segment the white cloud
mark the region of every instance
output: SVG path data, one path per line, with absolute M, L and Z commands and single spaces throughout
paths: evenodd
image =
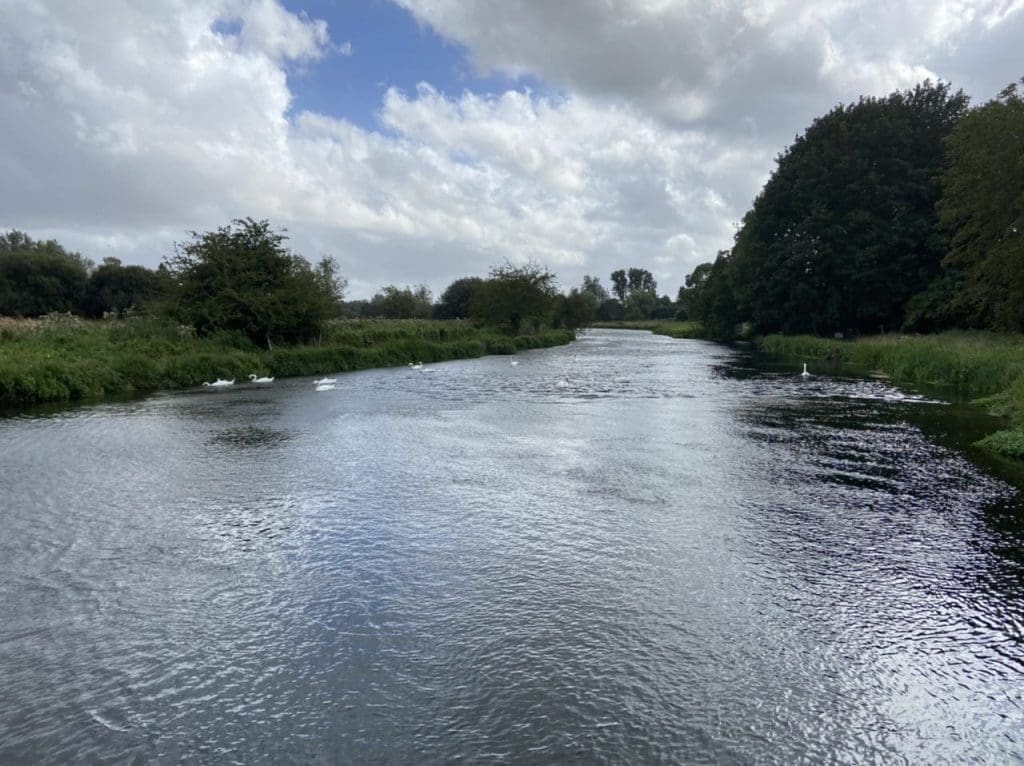
M 437 293 L 455 277 L 483 273 L 503 260 L 541 259 L 572 286 L 584 275 L 637 265 L 653 271 L 664 292 L 673 292 L 688 271 L 730 243 L 733 229 L 771 168 L 771 159 L 812 117 L 863 92 L 884 92 L 948 70 L 983 73 L 987 42 L 1009 50 L 1022 3 L 869 4 L 862 1 L 809 6 L 790 0 L 756 4 L 655 2 L 571 3 L 404 1 L 420 19 L 466 46 L 480 68 L 531 74 L 556 87 L 559 96 L 518 92 L 447 95 L 426 82 L 411 94 L 390 89 L 380 104 L 380 132 L 312 112 L 293 115 L 288 72 L 336 52 L 351 55 L 351 43 L 333 44 L 323 22 L 287 12 L 273 0 L 140 3 L 109 0 L 102 5 L 0 0 L 0 225 L 56 238 L 96 259 L 111 255 L 153 266 L 191 229 L 204 230 L 247 215 L 289 228 L 294 248 L 312 259 L 334 253 L 357 294 L 367 296 L 384 283 L 426 283 Z M 1000 74 L 985 98 L 1019 73 Z M 904 34 L 915 22 L 919 35 Z
M 466 47 L 479 71 L 533 76 L 567 90 L 618 103 L 625 101 L 672 124 L 721 131 L 738 130 L 757 133 L 767 140 L 787 140 L 807 122 L 839 102 L 910 87 L 926 77 L 949 79 L 950 74 L 934 66 L 940 54 L 953 51 L 973 34 L 1021 19 L 1023 0 L 849 0 L 809 3 L 799 0 L 723 0 L 713 3 L 630 0 L 597 3 L 524 0 L 395 0 L 443 36 Z M 986 96 L 992 93 L 991 73 L 976 71 L 962 86 Z M 1015 72 L 1000 72 L 996 78 L 1013 80 Z

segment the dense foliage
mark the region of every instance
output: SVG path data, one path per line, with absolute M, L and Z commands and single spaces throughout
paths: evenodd
M 469 304 L 470 316 L 484 323 L 504 328 L 515 336 L 525 329 L 536 331 L 552 322 L 557 291 L 554 274 L 533 261 L 520 267 L 507 262 L 501 266 L 492 269 L 488 278 L 474 291 Z
M 445 289 L 435 310 L 435 316 L 439 319 L 463 319 L 470 317 L 470 305 L 476 290 L 483 284 L 483 279 L 476 277 L 467 277 L 456 280 Z
M 68 251 L 54 240 L 38 241 L 19 231 L 15 230 L 0 236 L 0 315 L 15 316 L 36 316 L 47 313 L 77 311 L 85 297 L 91 264 L 78 253 Z
M 963 93 L 950 93 L 948 85 L 926 83 L 913 90 L 879 99 L 864 98 L 848 106 L 840 106 L 816 121 L 778 160 L 778 167 L 745 217 L 736 237 L 729 267 L 739 318 L 751 320 L 760 332 L 831 334 L 838 331 L 875 332 L 900 326 L 906 301 L 937 277 L 945 249 L 935 209 L 941 191 L 937 181 L 944 159 L 943 140 L 968 105 Z
M 743 325 L 759 333 L 861 334 L 900 329 L 928 332 L 951 328 L 1024 329 L 1024 103 L 1015 86 L 1010 86 L 994 101 L 970 111 L 965 94 L 927 81 L 911 90 L 838 107 L 815 121 L 778 159 L 778 165 L 739 227 L 732 250 L 720 252 L 714 262 L 699 265 L 687 278 L 678 299 L 683 315 L 701 321 L 711 337 L 734 337 Z
M 419 285 L 414 288 L 407 287 L 401 288 L 394 285 L 389 285 L 382 288 L 363 309 L 363 316 L 390 319 L 423 319 L 430 318 L 434 312 L 431 291 L 424 285 Z
M 211 232 L 193 233 L 190 241 L 177 245 L 176 254 L 163 263 L 173 285 L 171 309 L 180 321 L 192 325 L 201 336 L 225 331 L 242 333 L 253 342 L 271 348 L 274 342 L 294 343 L 306 341 L 319 335 L 323 321 L 332 315 L 340 299 L 341 286 L 336 277 L 333 263 L 327 258 L 316 268 L 283 246 L 287 236 L 271 229 L 268 221 L 240 220 Z
M 949 253 L 946 258 L 948 291 L 953 303 L 951 320 L 964 325 L 1020 331 L 1024 330 L 1024 97 L 1013 83 L 994 100 L 968 113 L 955 127 L 947 140 L 949 163 L 942 177 L 942 198 L 938 207 L 941 224 L 950 237 Z

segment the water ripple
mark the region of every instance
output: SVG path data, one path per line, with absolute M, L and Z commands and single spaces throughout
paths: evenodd
M 522 353 L 515 368 L 501 357 L 434 365 L 428 375 L 403 368 L 341 375 L 335 392 L 315 394 L 305 380 L 280 380 L 272 389 L 182 393 L 0 422 L 5 534 L 0 541 L 0 597 L 6 612 L 0 640 L 0 762 L 588 762 L 1011 762 L 1023 752 L 1024 536 L 1017 492 L 923 432 L 933 422 L 950 423 L 952 408 L 927 397 L 902 394 L 883 381 L 782 374 L 724 346 L 597 330 L 568 348 Z

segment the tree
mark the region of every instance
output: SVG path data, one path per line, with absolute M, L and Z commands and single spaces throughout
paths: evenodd
M 577 288 L 573 288 L 568 295 L 560 295 L 556 297 L 555 318 L 556 325 L 573 330 L 590 325 L 595 319 L 599 305 L 597 297 L 591 292 Z
M 54 240 L 36 241 L 23 232 L 13 230 L 0 236 L 0 315 L 37 316 L 47 313 L 77 311 L 84 295 L 91 263 L 76 252 L 70 252 Z
M 160 292 L 160 282 L 158 274 L 152 270 L 136 265 L 124 266 L 118 258 L 109 257 L 104 259 L 102 264 L 89 275 L 81 304 L 82 313 L 87 317 L 98 318 L 108 314 L 123 316 L 130 309 L 139 307 L 155 299 Z
M 332 317 L 341 316 L 344 312 L 344 295 L 348 284 L 347 280 L 340 273 L 337 261 L 332 257 L 324 255 L 314 268 L 314 276 L 320 292 L 327 300 L 330 307 L 328 315 Z
M 739 316 L 737 309 L 730 265 L 730 255 L 728 251 L 720 251 L 713 263 L 709 264 L 710 268 L 702 272 L 702 279 L 698 285 L 695 281 L 696 298 L 692 304 L 694 311 L 692 317 L 703 324 L 704 334 L 711 338 L 720 339 L 730 339 L 735 337 Z
M 925 82 L 912 90 L 880 98 L 863 98 L 853 105 L 840 106 L 815 121 L 778 160 L 778 166 L 744 218 L 727 266 L 741 317 L 753 321 L 760 332 L 808 332 L 824 334 L 851 329 L 872 332 L 901 325 L 907 299 L 923 290 L 938 273 L 945 246 L 934 207 L 940 196 L 937 180 L 944 158 L 943 140 L 967 108 L 967 99 L 962 92 L 952 93 L 948 85 Z
M 642 291 L 631 292 L 627 300 L 625 307 L 625 320 L 637 320 L 648 319 L 652 317 L 658 307 L 658 297 L 655 292 L 640 290 Z
M 371 316 L 395 319 L 428 318 L 433 314 L 432 296 L 430 290 L 424 285 L 419 285 L 414 288 L 407 287 L 401 288 L 394 285 L 384 286 L 381 291 L 374 295 L 367 310 Z
M 946 140 L 949 162 L 942 176 L 942 196 L 938 206 L 940 224 L 950 237 L 950 249 L 942 265 L 959 274 L 961 283 L 953 294 L 953 311 L 963 316 L 967 324 L 1019 331 L 1024 330 L 1024 96 L 1015 84 L 1011 84 L 993 100 L 971 111 L 962 118 Z
M 598 303 L 608 300 L 610 296 L 608 292 L 600 282 L 600 279 L 596 276 L 584 275 L 581 290 L 591 294 L 597 299 Z
M 656 294 L 657 284 L 649 270 L 637 268 L 629 268 L 627 278 L 629 295 L 637 293 L 647 293 Z
M 628 292 L 628 279 L 625 270 L 620 269 L 611 273 L 610 278 L 613 285 L 612 291 L 621 304 L 625 304 Z
M 470 313 L 473 318 L 485 323 L 501 327 L 514 334 L 518 334 L 525 328 L 537 331 L 552 318 L 556 293 L 555 276 L 545 268 L 532 261 L 520 267 L 507 262 L 502 266 L 493 268 L 488 279 L 476 290 L 470 303 Z
M 467 277 L 456 280 L 445 289 L 436 308 L 435 313 L 438 319 L 447 319 L 466 318 L 470 316 L 469 308 L 473 297 L 477 289 L 483 284 L 484 280 L 478 277 Z
M 621 321 L 624 317 L 624 308 L 622 303 L 618 300 L 614 298 L 610 298 L 601 302 L 597 314 L 597 319 L 601 321 Z
M 163 267 L 174 286 L 169 310 L 182 321 L 192 324 L 200 335 L 222 331 L 242 332 L 253 342 L 272 348 L 273 342 L 301 342 L 316 337 L 324 320 L 336 311 L 338 294 L 329 283 L 337 276 L 323 266 L 316 270 L 301 256 L 290 252 L 284 245 L 287 238 L 283 231 L 272 231 L 269 222 L 248 218 L 234 220 L 230 225 L 205 233 L 191 232 L 191 240 L 175 245 L 175 255 L 164 260 Z
M 677 298 L 677 302 L 690 318 L 696 319 L 706 314 L 706 295 L 705 288 L 714 267 L 713 262 L 707 262 L 697 266 L 692 273 L 685 277 L 684 286 L 680 287 Z M 728 251 L 719 251 L 719 257 L 728 255 Z

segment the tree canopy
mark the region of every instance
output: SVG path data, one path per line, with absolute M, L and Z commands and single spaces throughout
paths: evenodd
M 54 240 L 38 241 L 15 229 L 0 236 L 0 315 L 32 317 L 54 312 L 77 311 L 85 294 L 91 263 L 76 252 L 68 251 Z
M 555 275 L 542 266 L 532 261 L 522 266 L 515 266 L 508 262 L 491 270 L 489 277 L 475 292 L 470 303 L 470 312 L 473 319 L 504 328 L 516 335 L 525 329 L 537 331 L 544 325 L 551 322 L 555 304 L 556 288 Z
M 164 265 L 173 282 L 172 310 L 183 320 L 193 325 L 201 335 L 225 330 L 242 332 L 253 342 L 271 347 L 273 342 L 300 342 L 317 336 L 322 322 L 336 311 L 340 298 L 341 283 L 331 260 L 326 258 L 315 270 L 302 256 L 290 252 L 284 245 L 287 238 L 283 232 L 272 230 L 268 222 L 247 218 L 233 221 L 230 225 L 205 233 L 192 232 L 190 240 L 176 245 L 175 255 L 165 260 Z
M 433 312 L 432 296 L 430 290 L 424 285 L 419 285 L 414 288 L 407 287 L 401 288 L 394 285 L 389 285 L 382 288 L 372 299 L 369 304 L 364 310 L 367 315 L 391 319 L 430 318 Z
M 911 90 L 840 106 L 815 121 L 778 160 L 778 166 L 744 218 L 731 255 L 729 270 L 741 319 L 751 319 L 759 332 L 808 332 L 822 334 L 848 330 L 871 331 L 900 327 L 908 298 L 925 289 L 937 275 L 946 248 L 935 209 L 941 191 L 937 179 L 944 162 L 944 140 L 968 107 L 963 92 L 951 92 L 948 85 L 926 82 Z
M 86 317 L 97 318 L 110 314 L 124 316 L 129 309 L 140 308 L 157 297 L 160 291 L 160 279 L 157 273 L 144 267 L 135 265 L 124 266 L 119 259 L 110 257 L 105 259 L 89 276 L 81 303 L 82 312 Z
M 445 319 L 468 318 L 470 314 L 470 305 L 476 290 L 482 285 L 484 280 L 478 277 L 466 277 L 455 280 L 447 287 L 442 294 L 435 313 L 438 319 Z
M 1002 329 L 1024 331 L 1024 98 L 1017 84 L 1010 84 L 997 98 L 971 111 L 960 120 L 947 139 L 949 162 L 942 176 L 942 197 L 938 207 L 941 225 L 950 238 L 950 249 L 943 263 L 951 273 L 946 281 L 959 279 L 959 286 L 953 290 L 953 302 L 964 323 L 974 326 L 992 326 Z

